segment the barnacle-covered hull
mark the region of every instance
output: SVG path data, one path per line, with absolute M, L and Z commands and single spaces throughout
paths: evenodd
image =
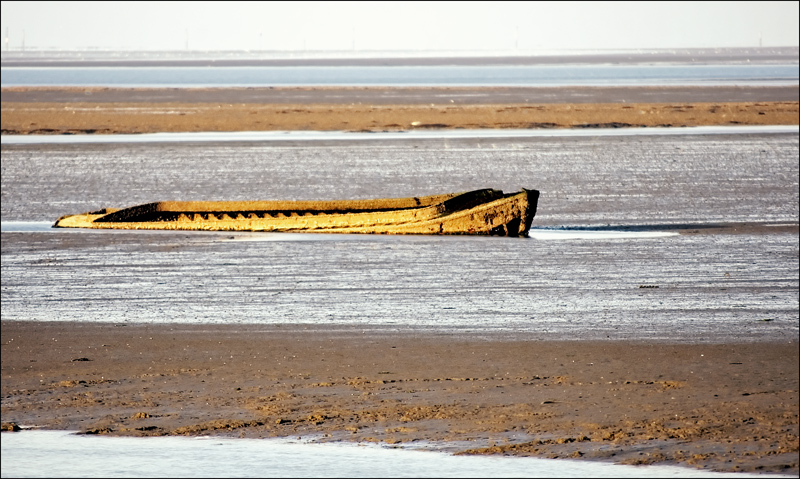
M 156 202 L 120 209 L 109 209 L 60 217 L 53 226 L 66 228 L 130 229 L 287 232 L 353 233 L 376 234 L 453 234 L 519 236 L 526 237 L 537 208 L 539 191 L 522 189 L 519 193 L 506 194 L 498 190 L 485 189 L 468 192 L 419 197 L 364 200 L 304 201 L 224 201 Z

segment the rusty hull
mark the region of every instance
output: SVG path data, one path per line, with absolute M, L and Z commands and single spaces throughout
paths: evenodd
M 70 228 L 236 231 L 378 234 L 487 235 L 526 237 L 537 208 L 539 191 L 526 189 L 512 194 L 505 194 L 500 190 L 483 189 L 468 192 L 418 197 L 363 200 L 307 201 L 172 201 L 149 203 L 121 209 L 106 208 L 101 210 L 75 215 L 67 215 L 58 219 L 53 227 Z

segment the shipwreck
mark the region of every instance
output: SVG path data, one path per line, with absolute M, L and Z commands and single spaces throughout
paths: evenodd
M 536 212 L 539 194 L 537 190 L 524 189 L 519 192 L 508 194 L 496 189 L 483 189 L 467 192 L 417 197 L 360 200 L 306 201 L 169 201 L 149 203 L 120 209 L 108 208 L 81 214 L 61 216 L 52 227 L 65 228 L 238 231 L 329 233 L 451 235 L 491 235 L 517 237 L 526 237 Z

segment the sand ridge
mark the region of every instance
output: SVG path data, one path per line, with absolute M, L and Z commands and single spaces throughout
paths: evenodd
M 172 132 L 276 131 L 285 130 L 346 131 L 378 132 L 423 129 L 488 129 L 591 128 L 627 128 L 726 125 L 798 125 L 798 102 L 639 103 L 553 104 L 482 104 L 460 105 L 437 104 L 423 105 L 261 104 L 179 103 L 24 103 L 3 101 L 2 106 L 2 134 L 122 134 Z
M 743 125 L 798 125 L 798 90 L 791 86 L 747 87 L 732 86 L 516 87 L 324 87 L 182 88 L 41 87 L 7 87 L 2 89 L 1 134 L 115 134 L 169 132 L 277 131 L 284 130 L 355 131 L 371 132 L 428 129 L 640 128 L 647 127 Z

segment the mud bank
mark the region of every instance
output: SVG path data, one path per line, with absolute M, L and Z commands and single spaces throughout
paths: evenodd
M 2 419 L 5 429 L 13 429 L 13 424 L 79 430 L 89 434 L 134 435 L 221 435 L 239 437 L 322 435 L 329 441 L 370 441 L 397 444 L 418 441 L 463 441 L 449 451 L 464 454 L 497 454 L 606 460 L 629 464 L 670 463 L 726 471 L 798 472 L 798 343 L 693 344 L 617 341 L 535 341 L 523 337 L 443 334 L 375 328 L 286 325 L 158 325 L 2 322 Z
M 422 106 L 418 105 L 252 104 L 118 103 L 28 103 L 2 102 L 2 134 L 119 134 L 175 132 L 277 131 L 282 130 L 349 131 L 401 131 L 419 129 L 520 129 L 543 128 L 633 128 L 734 125 L 798 125 L 798 102 L 687 103 L 673 104 L 648 103 L 626 104 L 552 104 L 436 105 Z
M 174 132 L 310 130 L 331 131 L 401 131 L 417 129 L 637 128 L 650 127 L 735 125 L 798 125 L 798 96 L 796 87 L 582 87 L 540 88 L 379 88 L 375 87 L 253 88 L 85 88 L 18 87 L 2 89 L 2 134 L 96 134 Z

